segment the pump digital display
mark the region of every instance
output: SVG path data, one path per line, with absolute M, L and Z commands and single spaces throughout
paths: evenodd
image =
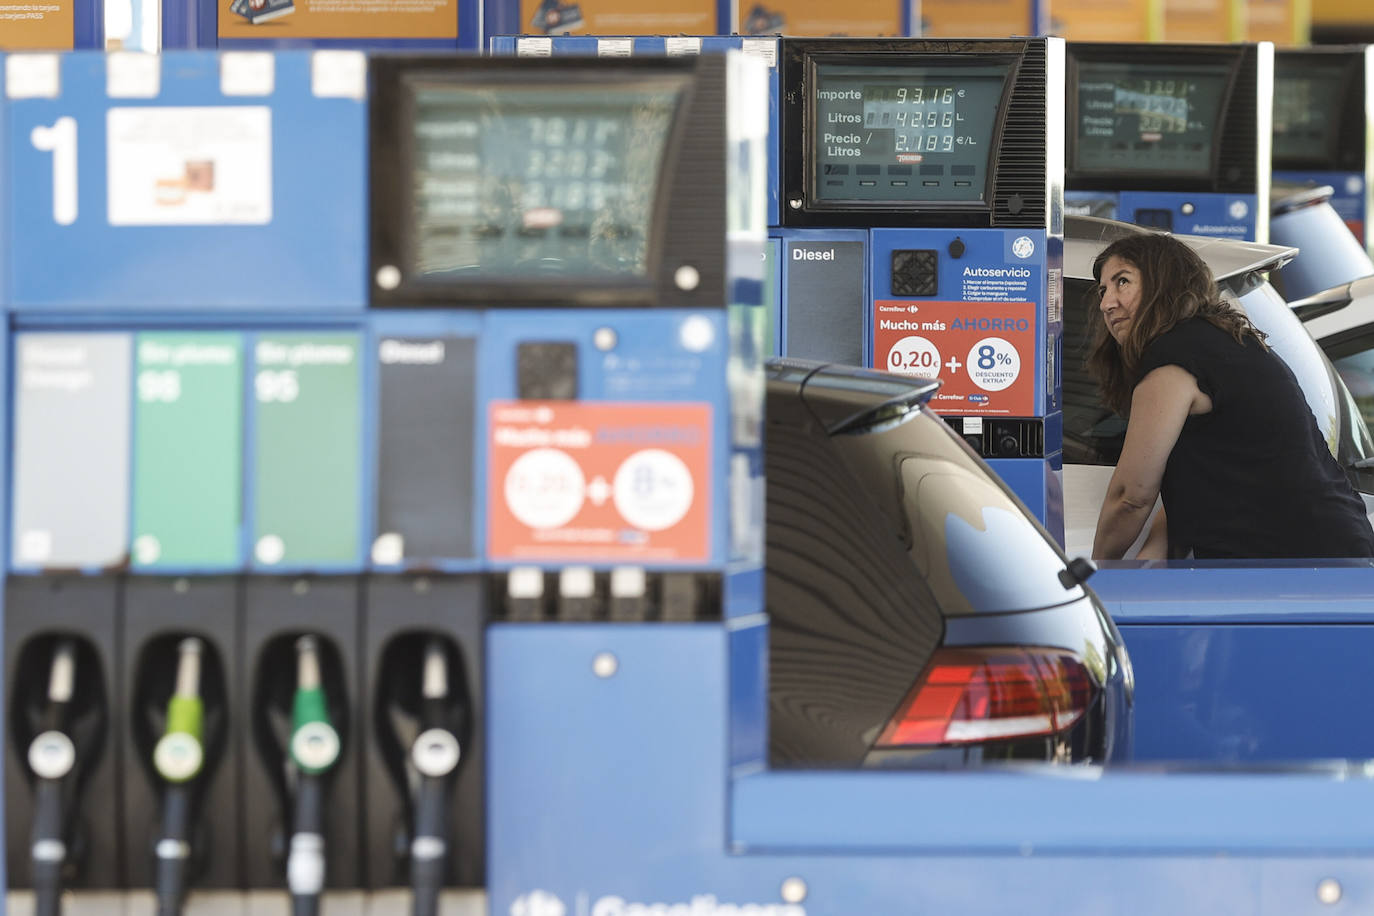
M 1078 69 L 1076 142 L 1072 165 L 1073 171 L 1117 174 L 1144 173 L 1192 177 L 1209 177 L 1213 168 L 1214 135 L 1220 130 L 1220 114 L 1227 87 L 1228 69 L 1222 66 L 1181 67 L 1155 64 L 1118 64 L 1082 61 Z
M 413 161 L 411 244 L 412 269 L 424 280 L 504 280 L 642 278 L 647 274 L 653 213 L 666 144 L 685 85 L 685 77 L 657 76 L 633 84 L 483 85 L 417 80 L 411 84 Z
M 1273 157 L 1276 168 L 1285 162 L 1313 162 L 1336 157 L 1343 123 L 1343 109 L 1346 86 L 1344 68 L 1329 69 L 1317 67 L 1310 61 L 1304 61 L 1303 72 L 1276 72 L 1273 108 Z
M 817 64 L 812 129 L 815 198 L 822 200 L 901 202 L 983 201 L 986 196 L 994 130 L 997 124 L 1007 73 L 1007 66 L 901 66 L 865 67 L 837 64 Z

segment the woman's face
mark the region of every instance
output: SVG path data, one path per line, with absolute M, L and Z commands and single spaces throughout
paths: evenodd
M 1120 344 L 1124 341 L 1131 327 L 1142 298 L 1142 280 L 1140 272 L 1134 265 L 1118 256 L 1113 256 L 1103 264 L 1100 276 L 1099 289 L 1101 296 L 1100 306 L 1108 332 Z

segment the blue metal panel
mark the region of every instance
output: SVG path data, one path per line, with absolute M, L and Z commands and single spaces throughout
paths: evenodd
M 1091 583 L 1118 624 L 1185 624 L 1189 623 L 1278 624 L 1374 623 L 1374 568 L 1368 560 L 1268 562 L 1262 565 L 1252 561 L 1176 562 L 1104 561 Z
M 1357 768 L 1305 773 L 1197 774 L 1062 768 L 1000 773 L 758 772 L 739 767 L 729 776 L 725 707 L 742 699 L 729 682 L 725 658 L 753 650 L 724 644 L 742 637 L 716 626 L 613 626 L 503 625 L 489 629 L 491 756 L 488 902 L 492 913 L 545 912 L 613 916 L 681 905 L 683 912 L 713 913 L 727 905 L 769 916 L 852 916 L 856 913 L 1031 913 L 1330 912 L 1315 896 L 1319 881 L 1339 880 L 1345 905 L 1359 909 L 1374 901 L 1374 836 L 1352 812 L 1374 805 L 1374 786 Z M 615 656 L 615 675 L 596 677 L 592 661 L 602 652 Z
M 733 442 L 726 368 L 729 344 L 725 311 L 690 312 L 675 310 L 576 310 L 491 311 L 487 314 L 486 331 L 479 357 L 487 402 L 479 411 L 479 436 L 484 442 L 490 422 L 489 401 L 517 399 L 516 354 L 520 342 L 568 341 L 575 344 L 577 352 L 577 398 L 578 402 L 675 403 L 703 403 L 711 406 L 711 415 L 710 548 L 708 566 L 724 570 L 730 541 L 729 443 Z M 681 333 L 685 321 L 707 320 L 714 331 L 711 342 L 699 352 L 687 349 Z M 615 331 L 614 350 L 605 353 L 596 346 L 593 335 L 602 327 Z M 487 539 L 484 531 L 478 543 Z
M 73 48 L 77 50 L 88 50 L 105 51 L 104 4 L 103 0 L 75 0 L 73 12 L 74 17 Z
M 917 303 L 925 299 L 942 302 L 970 302 L 1027 301 L 1034 304 L 1035 366 L 1022 365 L 1021 373 L 1030 372 L 1034 380 L 1034 415 L 1043 416 L 1046 410 L 1046 352 L 1039 342 L 1049 339 L 1046 319 L 1047 235 L 1044 231 L 983 229 L 874 229 L 871 233 L 870 257 L 871 297 L 873 301 L 899 298 Z M 892 252 L 903 249 L 934 250 L 938 264 L 938 292 L 926 297 L 895 296 L 892 291 Z M 867 313 L 869 365 L 876 365 L 881 356 L 874 351 L 874 314 Z M 937 403 L 937 410 L 959 413 L 957 406 Z M 950 249 L 957 242 L 962 244 L 963 254 L 956 258 Z M 1012 254 L 1028 250 L 1016 244 L 1024 239 L 1031 243 L 1029 254 Z M 1047 440 L 1046 450 L 1056 451 Z
M 1267 625 L 1209 625 L 1198 621 L 1177 625 L 1121 625 L 1137 676 L 1136 759 L 1265 762 L 1331 758 L 1374 759 L 1374 708 L 1351 699 L 1366 693 L 1368 660 L 1374 653 L 1374 625 L 1293 624 Z
M 1160 228 L 1167 228 L 1176 233 L 1241 239 L 1254 241 L 1256 237 L 1257 195 L 1251 194 L 1122 191 L 1119 199 L 1120 219 Z M 1169 223 L 1161 226 L 1154 214 L 1168 214 Z
M 1106 563 L 1090 583 L 1123 631 L 1137 676 L 1136 759 L 1265 762 L 1306 759 L 1374 757 L 1374 731 L 1367 711 L 1347 699 L 1362 694 L 1366 661 L 1374 651 L 1374 569 L 1368 561 L 1335 561 L 1320 565 L 1297 561 L 1283 565 L 1236 562 L 1202 565 Z
M 365 303 L 366 206 L 365 202 L 366 104 L 355 99 L 315 97 L 312 90 L 310 54 L 297 52 L 275 54 L 275 90 L 268 96 L 224 96 L 221 91 L 219 56 L 192 52 L 161 55 L 161 92 L 153 99 L 109 98 L 106 94 L 106 57 L 96 54 L 63 55 L 61 98 L 10 100 L 6 113 L 9 131 L 7 178 L 12 184 L 11 208 L 6 220 L 11 269 L 4 298 L 11 308 L 61 307 L 93 310 L 224 307 L 302 311 L 326 309 L 361 310 Z M 112 112 L 190 107 L 216 112 L 267 109 L 270 117 L 270 220 L 249 225 L 170 224 L 156 215 L 145 225 L 110 225 L 107 121 Z M 62 116 L 76 119 L 78 143 L 78 215 L 69 226 L 54 220 L 51 180 L 53 155 L 36 149 L 29 140 L 34 127 L 53 125 Z M 190 141 L 186 150 L 204 149 Z

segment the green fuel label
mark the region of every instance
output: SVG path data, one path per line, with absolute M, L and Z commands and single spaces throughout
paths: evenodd
M 240 545 L 242 490 L 243 341 L 240 334 L 225 332 L 197 333 L 149 333 L 137 334 L 136 349 L 133 540 L 132 561 L 136 568 L 152 569 L 179 566 L 229 567 L 241 565 Z
M 297 333 L 257 337 L 254 349 L 253 392 L 255 403 L 254 507 L 253 556 L 258 565 L 269 567 L 284 564 L 295 566 L 355 564 L 359 561 L 361 464 L 360 336 L 352 333 Z

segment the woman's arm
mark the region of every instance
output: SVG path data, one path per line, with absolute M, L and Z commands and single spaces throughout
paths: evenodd
M 1094 541 L 1093 557 L 1105 559 L 1119 559 L 1139 535 L 1158 495 L 1167 460 L 1189 414 L 1210 412 L 1212 401 L 1197 388 L 1196 379 L 1181 366 L 1167 365 L 1153 370 L 1135 386 L 1132 397 L 1131 413 L 1121 457 L 1111 479 L 1099 518 Z
M 1155 514 L 1150 524 L 1149 534 L 1136 555 L 1136 559 L 1168 559 L 1167 521 L 1164 508 L 1161 506 Z

